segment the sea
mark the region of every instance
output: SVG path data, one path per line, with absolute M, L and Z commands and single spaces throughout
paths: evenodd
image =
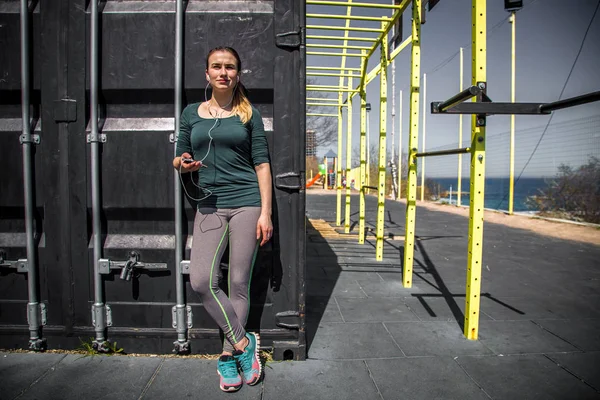
M 535 212 L 535 208 L 528 207 L 526 203 L 527 197 L 540 194 L 539 190 L 548 186 L 548 178 L 522 178 L 517 181 L 515 177 L 514 192 L 514 199 L 513 210 L 516 212 Z M 484 207 L 489 209 L 504 210 L 508 210 L 509 192 L 509 177 L 500 178 L 486 178 L 485 182 L 484 201 Z M 439 190 L 439 194 L 444 195 L 438 200 L 448 203 L 456 204 L 457 198 L 457 178 L 428 178 L 435 182 Z M 468 205 L 469 201 L 469 178 L 463 178 L 461 184 L 461 205 Z M 452 189 L 452 197 L 450 198 L 450 189 Z

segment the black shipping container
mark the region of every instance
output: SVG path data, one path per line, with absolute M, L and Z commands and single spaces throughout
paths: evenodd
M 304 359 L 305 161 L 305 52 L 304 43 L 305 5 L 303 0 L 210 1 L 108 0 L 95 5 L 85 0 L 33 1 L 27 11 L 25 36 L 21 32 L 21 0 L 0 1 L 0 348 L 75 348 L 104 330 L 106 342 L 117 342 L 127 353 L 220 352 L 220 332 L 189 285 L 186 272 L 195 209 L 192 201 L 187 201 L 171 165 L 179 111 L 188 103 L 205 100 L 205 56 L 215 46 L 232 46 L 242 57 L 243 79 L 251 100 L 263 117 L 270 147 L 274 186 L 273 205 L 274 239 L 260 250 L 252 279 L 252 306 L 248 328 L 260 330 L 263 346 L 273 346 L 274 358 Z M 22 80 L 22 48 L 27 55 L 25 65 L 26 79 Z M 97 60 L 97 83 L 93 82 L 92 60 Z M 23 116 L 29 117 L 31 130 L 22 129 Z M 178 303 L 178 276 L 183 279 L 181 297 Z M 121 279 L 122 274 L 131 267 L 131 279 Z M 23 80 L 29 98 L 22 99 Z M 91 112 L 97 96 L 98 112 Z M 91 123 L 97 113 L 98 129 Z M 30 104 L 25 115 L 22 104 Z M 94 251 L 95 239 L 101 246 Z

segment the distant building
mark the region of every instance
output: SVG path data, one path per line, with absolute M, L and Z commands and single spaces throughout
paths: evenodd
M 316 131 L 312 130 L 307 130 L 306 133 L 306 155 L 307 157 L 311 157 L 316 156 L 317 152 L 316 136 Z

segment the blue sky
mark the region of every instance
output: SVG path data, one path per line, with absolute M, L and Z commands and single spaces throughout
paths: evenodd
M 549 102 L 558 100 L 599 0 L 524 0 L 524 7 L 516 15 L 517 42 L 516 49 L 516 99 L 523 102 Z M 459 92 L 459 48 L 464 47 L 464 85 L 470 85 L 471 67 L 471 0 L 441 0 L 433 10 L 427 13 L 427 22 L 422 28 L 422 47 L 421 74 L 427 73 L 427 103 L 443 100 Z M 510 101 L 510 65 L 511 25 L 502 0 L 487 0 L 487 67 L 488 95 L 495 101 Z M 563 98 L 600 90 L 600 15 L 596 15 L 589 31 L 580 55 L 563 94 Z M 458 137 L 458 115 L 431 115 L 428 110 L 426 142 L 427 149 L 456 144 Z M 408 96 L 410 65 L 410 45 L 396 59 L 396 106 L 399 106 L 398 92 L 403 89 L 403 148 L 407 147 L 408 127 Z M 600 116 L 600 101 L 578 107 L 555 112 L 551 125 L 568 126 L 569 121 L 585 120 Z M 367 92 L 368 101 L 373 107 L 370 118 L 371 144 L 375 143 L 379 124 L 379 78 L 369 84 Z M 516 120 L 518 146 L 519 132 L 540 135 L 549 116 L 518 116 Z M 493 116 L 488 119 L 487 136 L 509 131 L 509 116 Z M 566 161 L 588 155 L 600 155 L 600 134 L 591 134 L 592 140 L 591 150 L 573 151 Z M 307 66 L 340 66 L 341 57 L 308 56 Z M 346 7 L 308 5 L 307 13 L 346 14 Z M 353 147 L 359 147 L 359 104 L 358 97 L 354 99 L 353 132 Z M 391 10 L 355 8 L 352 15 L 379 16 L 391 16 Z M 388 73 L 388 149 L 391 144 L 391 66 Z M 307 25 L 344 25 L 344 20 L 309 19 Z M 533 176 L 547 174 L 545 168 L 532 165 L 525 175 Z M 379 27 L 379 22 L 351 21 L 351 27 Z M 404 14 L 404 38 L 410 33 L 410 9 Z M 308 34 L 327 35 L 342 35 L 344 32 L 308 30 Z M 470 119 L 465 115 L 463 137 L 468 140 L 470 133 Z M 338 85 L 338 78 L 318 78 L 319 84 Z M 359 67 L 359 58 L 347 57 L 347 66 Z M 378 63 L 379 56 L 377 51 L 371 58 L 368 71 Z M 351 32 L 352 36 L 376 37 L 376 33 L 370 34 Z M 399 124 L 396 119 L 395 145 L 397 149 Z M 361 2 L 388 3 L 382 0 L 361 0 Z M 590 129 L 600 132 L 600 126 L 593 124 Z M 361 46 L 366 42 L 351 42 Z M 337 50 L 316 49 L 320 51 L 341 51 Z M 318 150 L 324 154 L 329 148 Z M 342 44 L 336 41 L 328 44 Z M 308 43 L 318 42 L 310 39 Z M 337 151 L 335 143 L 332 148 Z

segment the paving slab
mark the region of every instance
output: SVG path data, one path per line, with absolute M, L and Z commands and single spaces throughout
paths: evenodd
M 138 358 L 117 356 L 112 357 L 108 356 L 83 357 L 79 355 L 68 355 L 47 374 L 21 396 L 19 400 L 36 399 L 52 400 L 79 399 L 93 400 L 98 399 L 138 399 L 147 384 L 161 362 L 163 358 L 142 357 Z
M 12 399 L 30 387 L 35 381 L 51 371 L 65 356 L 64 354 L 44 354 L 0 353 L 0 398 L 7 399 Z
M 307 360 L 303 362 L 290 362 L 270 363 L 266 373 L 263 400 L 297 399 L 327 399 L 336 400 L 357 399 L 372 400 L 381 398 L 370 376 L 364 361 L 337 361 Z
M 497 354 L 516 354 L 539 353 L 568 352 L 579 351 L 576 347 L 548 332 L 530 321 L 485 321 L 479 325 L 479 340 Z
M 367 297 L 366 295 L 362 290 L 360 286 L 356 281 L 348 280 L 336 281 L 338 280 L 306 280 L 306 296 L 334 296 L 339 298 L 344 297 L 363 298 Z
M 575 346 L 580 350 L 589 351 L 600 351 L 600 319 L 579 319 L 577 320 L 538 320 L 534 321 L 545 329 Z
M 401 280 L 396 281 L 370 282 L 359 282 L 361 289 L 365 292 L 368 297 L 379 298 L 389 297 L 398 298 L 403 298 L 415 293 L 422 293 L 423 291 L 421 287 L 413 285 L 411 288 L 405 288 Z
M 419 319 L 405 304 L 402 298 L 375 298 L 361 299 L 341 298 L 337 300 L 343 317 L 345 322 L 376 322 L 399 321 L 418 321 Z
M 315 337 L 309 349 L 309 358 L 327 360 L 352 359 L 363 359 L 389 357 L 402 357 L 403 353 L 396 345 L 382 323 L 321 323 L 318 327 Z
M 514 297 L 502 296 L 498 297 L 499 302 L 494 302 L 493 300 L 482 296 L 481 309 L 492 318 L 497 320 L 534 319 L 563 319 L 600 318 L 600 311 L 596 305 L 600 303 L 600 296 L 587 296 L 569 297 L 560 295 L 554 296 L 538 296 L 529 294 L 522 297 Z M 511 305 L 508 308 L 504 304 Z
M 312 322 L 343 322 L 342 316 L 339 310 L 335 297 L 316 296 L 312 296 L 306 298 L 306 319 L 307 323 Z
M 492 351 L 478 341 L 470 341 L 465 338 L 458 322 L 434 321 L 422 322 L 408 322 L 384 323 L 404 353 L 408 356 L 455 356 L 467 354 L 472 355 L 492 354 Z
M 523 355 L 519 356 L 458 357 L 457 361 L 474 380 L 495 400 L 534 399 L 554 399 L 569 400 L 598 399 L 600 394 L 544 356 L 540 355 Z
M 158 372 L 144 394 L 143 399 L 148 400 L 181 399 L 191 398 L 196 399 L 231 399 L 232 393 L 222 392 L 219 387 L 219 378 L 216 372 L 216 360 L 165 358 Z M 234 395 L 236 399 L 247 399 L 260 400 L 263 388 L 263 382 L 253 386 L 245 385 Z
M 450 357 L 421 357 L 415 358 L 371 360 L 367 361 L 371 374 L 384 399 L 438 400 L 461 400 L 465 399 L 476 400 L 488 400 L 489 398 L 469 377 L 457 363 Z
M 591 386 L 600 393 L 600 352 L 591 352 L 587 353 L 576 353 L 554 354 L 547 356 L 562 367 L 567 369 L 571 373 Z

